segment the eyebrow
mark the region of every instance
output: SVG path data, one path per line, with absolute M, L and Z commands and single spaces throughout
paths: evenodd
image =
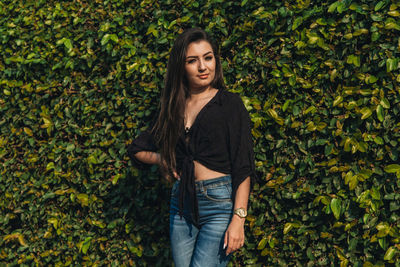
M 191 58 L 199 58 L 196 56 L 187 56 L 186 59 Z M 214 53 L 211 51 L 208 52 L 203 55 L 203 57 L 211 53 Z

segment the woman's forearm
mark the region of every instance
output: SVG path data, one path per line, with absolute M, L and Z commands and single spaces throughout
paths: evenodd
M 236 194 L 234 203 L 234 209 L 241 208 L 243 208 L 247 210 L 248 201 L 250 192 L 250 177 L 247 177 L 239 186 L 236 192 Z
M 226 255 L 228 255 L 234 251 L 235 251 L 244 245 L 245 239 L 244 228 L 245 218 L 240 217 L 236 214 L 234 214 L 231 221 L 225 234 L 224 241 L 224 246 Z M 236 192 L 235 199 L 234 210 L 240 208 L 247 210 L 247 207 L 250 190 L 250 177 L 247 177 L 239 186 Z
M 239 186 L 236 192 L 236 194 L 234 204 L 234 210 L 240 208 L 247 210 L 248 201 L 250 192 L 250 177 L 247 177 Z M 244 223 L 245 219 L 240 217 L 234 214 L 233 219 L 241 222 Z
M 160 154 L 155 152 L 145 151 L 141 151 L 134 154 L 135 158 L 144 163 L 149 164 L 155 164 L 159 165 L 160 163 Z

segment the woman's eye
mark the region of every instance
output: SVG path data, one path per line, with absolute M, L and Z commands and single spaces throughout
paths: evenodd
M 208 61 L 212 60 L 212 56 L 207 56 L 205 59 Z
M 190 59 L 192 60 L 188 60 L 187 63 L 191 64 L 195 62 L 195 59 Z

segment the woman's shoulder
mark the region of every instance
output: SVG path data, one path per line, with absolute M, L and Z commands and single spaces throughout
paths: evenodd
M 234 106 L 243 104 L 243 102 L 240 95 L 236 93 L 229 91 L 226 89 L 219 89 L 223 91 L 221 93 L 223 100 L 223 104 L 234 105 Z
M 247 112 L 245 106 L 241 97 L 238 93 L 232 92 L 225 89 L 221 92 L 221 102 L 224 109 L 225 110 L 232 115 L 235 114 L 240 113 Z

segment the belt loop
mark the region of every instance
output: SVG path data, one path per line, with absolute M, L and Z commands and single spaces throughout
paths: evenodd
M 204 186 L 203 181 L 199 181 L 200 188 L 200 192 L 202 193 L 206 190 L 204 190 Z

